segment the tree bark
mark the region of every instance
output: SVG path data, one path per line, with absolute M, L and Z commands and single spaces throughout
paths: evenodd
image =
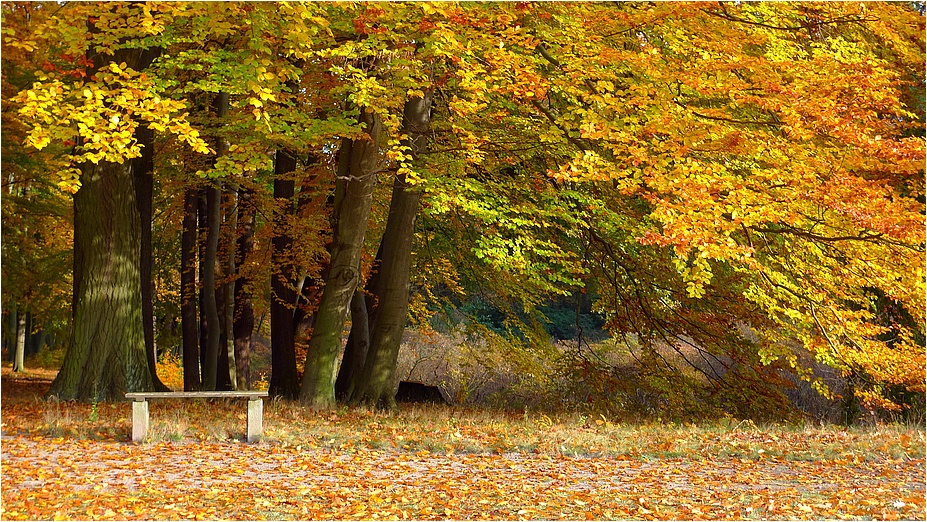
M 2 313 L 2 326 L 0 326 L 0 334 L 2 334 L 2 350 L 7 352 L 12 363 L 15 359 L 17 328 L 18 323 L 16 307 L 11 304 L 5 307 Z
M 75 228 L 74 248 L 81 253 L 79 292 L 74 308 L 75 317 L 71 341 L 64 363 L 49 392 L 63 400 L 105 400 L 121 398 L 126 391 L 147 391 L 153 388 L 145 351 L 141 306 L 139 259 L 140 229 L 130 164 L 101 163 L 82 165 L 81 187 L 74 198 L 74 220 L 81 224 Z
M 335 403 L 334 386 L 335 374 L 346 314 L 360 277 L 360 258 L 370 212 L 379 156 L 378 147 L 383 124 L 379 116 L 362 108 L 359 121 L 365 125 L 369 139 L 355 141 L 352 145 L 350 159 L 350 173 L 347 179 L 339 179 L 338 183 L 344 185 L 340 201 L 336 201 L 331 260 L 320 303 L 312 336 L 309 342 L 299 401 L 313 408 L 324 409 L 333 407 Z
M 14 362 L 12 370 L 14 372 L 22 372 L 25 370 L 24 365 L 24 360 L 26 340 L 26 332 L 27 328 L 26 319 L 26 314 L 17 310 L 16 335 Z
M 253 248 L 255 221 L 254 216 L 253 199 L 254 195 L 252 191 L 242 187 L 239 191 L 238 214 L 237 260 L 238 274 L 235 284 L 233 333 L 237 381 L 235 381 L 239 390 L 250 390 L 252 385 L 250 375 L 250 358 L 251 340 L 254 328 L 254 313 L 252 303 L 251 280 L 246 277 L 247 272 L 243 268 Z
M 223 193 L 224 223 L 226 232 L 224 240 L 223 265 L 223 274 L 224 280 L 222 286 L 223 303 L 222 328 L 222 346 L 219 351 L 224 350 L 226 370 L 220 375 L 227 376 L 226 386 L 230 390 L 237 389 L 237 370 L 234 347 L 234 334 L 233 330 L 234 316 L 234 309 L 237 235 L 238 231 L 237 222 L 237 191 L 230 189 Z
M 198 294 L 199 328 L 198 332 L 199 344 L 199 363 L 201 388 L 205 389 L 206 378 L 205 373 L 208 338 L 208 320 L 205 305 L 205 293 L 206 265 L 205 261 L 208 230 L 208 208 L 205 188 L 199 188 L 197 206 L 198 228 L 197 244 L 198 260 Z
M 198 231 L 197 227 L 198 195 L 195 189 L 189 188 L 184 191 L 184 208 L 183 227 L 181 243 L 181 312 L 184 391 L 196 391 L 201 389 L 199 355 L 199 330 L 200 326 L 197 317 L 196 260 Z
M 374 289 L 377 306 L 371 317 L 370 344 L 362 375 L 353 395 L 352 402 L 359 402 L 387 408 L 395 407 L 394 377 L 399 350 L 408 314 L 412 242 L 422 192 L 407 183 L 403 174 L 395 178 L 387 223 L 381 243 L 382 258 L 379 265 L 377 283 Z M 404 133 L 408 135 L 413 161 L 417 161 L 427 145 L 430 128 L 430 116 L 432 95 L 430 91 L 422 98 L 413 98 L 406 102 L 403 117 Z
M 272 241 L 272 264 L 279 271 L 271 277 L 271 338 L 272 366 L 270 388 L 270 395 L 294 399 L 298 396 L 298 385 L 294 339 L 293 308 L 296 299 L 295 284 L 295 269 L 291 256 L 292 238 L 289 232 L 288 217 L 292 209 L 295 190 L 295 181 L 289 177 L 296 168 L 296 159 L 283 150 L 278 150 L 275 159 L 274 195 L 277 205 L 274 221 L 275 236 Z
M 216 272 L 223 270 L 224 264 L 219 263 L 218 250 L 221 232 L 222 214 L 222 192 L 219 186 L 206 186 L 206 236 L 205 255 L 203 261 L 203 305 L 202 312 L 206 319 L 206 339 L 203 366 L 203 385 L 206 390 L 228 389 L 228 360 L 226 348 L 223 344 L 223 322 L 220 312 L 224 312 L 225 304 L 224 290 L 216 284 Z M 215 119 L 219 122 L 226 116 L 229 104 L 229 94 L 219 92 L 214 99 L 212 105 Z M 213 163 L 229 149 L 227 143 L 220 135 L 215 140 L 216 155 L 213 159 Z
M 361 288 L 357 288 L 351 300 L 350 309 L 352 325 L 335 385 L 336 400 L 345 401 L 349 399 L 353 393 L 356 383 L 362 374 L 369 347 L 369 331 L 368 312 L 366 294 Z
M 207 187 L 206 192 L 207 218 L 207 229 L 205 255 L 203 262 L 203 314 L 206 319 L 206 346 L 203 363 L 203 386 L 205 390 L 215 390 L 217 382 L 217 370 L 219 354 L 221 329 L 219 321 L 215 273 L 218 247 L 221 204 L 221 191 L 215 187 Z
M 73 306 L 74 322 L 70 343 L 62 366 L 48 393 L 62 400 L 103 400 L 122 399 L 127 391 L 150 391 L 153 387 L 146 354 L 141 306 L 140 267 L 141 226 L 135 194 L 132 162 L 116 163 L 102 161 L 81 165 L 81 186 L 74 197 L 75 302 Z M 99 55 L 93 50 L 87 51 L 96 71 L 112 62 L 125 63 L 132 68 L 138 68 L 141 51 L 122 48 L 110 56 Z

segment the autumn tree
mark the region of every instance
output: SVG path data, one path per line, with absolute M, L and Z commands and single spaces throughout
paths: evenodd
M 394 180 L 389 213 L 377 262 L 377 283 L 373 289 L 376 304 L 369 330 L 370 341 L 362 373 L 359 377 L 359 385 L 355 387 L 353 401 L 394 406 L 394 378 L 399 349 L 408 316 L 411 277 L 410 273 L 413 238 L 422 192 L 411 185 L 405 174 L 398 174 Z M 411 162 L 417 161 L 424 151 L 429 138 L 431 110 L 433 91 L 428 91 L 421 97 L 413 98 L 406 102 L 403 114 L 403 135 L 408 137 L 405 144 Z
M 133 134 L 141 121 L 147 121 L 154 129 L 176 132 L 202 151 L 206 148 L 178 112 L 179 107 L 158 98 L 154 88 L 138 69 L 143 49 L 118 46 L 126 41 L 124 21 L 130 17 L 153 16 L 140 6 L 110 4 L 103 11 L 91 6 L 67 6 L 60 15 L 58 30 L 74 31 L 85 38 L 65 43 L 75 46 L 66 50 L 79 66 L 63 73 L 46 75 L 16 99 L 23 104 L 19 114 L 33 119 L 28 144 L 42 149 L 53 140 L 76 140 L 75 150 L 67 156 L 62 173 L 64 187 L 78 187 L 74 197 L 74 324 L 71 342 L 62 368 L 49 393 L 64 399 L 111 399 L 127 391 L 152 389 L 152 379 L 146 358 L 141 312 L 140 273 L 140 222 L 136 201 L 131 158 L 139 156 L 140 147 Z M 55 33 L 39 31 L 23 37 L 19 45 L 37 45 L 31 38 L 56 38 Z
M 789 341 L 797 341 L 818 360 L 850 375 L 862 368 L 872 378 L 865 396 L 878 405 L 884 384 L 905 382 L 912 390 L 922 389 L 924 346 L 913 341 L 916 331 L 897 329 L 901 342 L 890 349 L 877 338 L 881 330 L 869 311 L 867 288 L 877 286 L 908 308 L 923 300 L 923 234 L 921 213 L 923 140 L 906 132 L 914 119 L 901 100 L 913 74 L 922 78 L 922 38 L 915 36 L 924 19 L 904 5 L 772 5 L 629 4 L 600 13 L 552 5 L 547 22 L 529 26 L 539 42 L 534 55 L 537 83 L 530 89 L 547 97 L 530 103 L 561 132 L 560 143 L 573 145 L 572 159 L 550 173 L 554 181 L 589 187 L 573 211 L 582 216 L 596 249 L 625 265 L 615 254 L 652 247 L 672 250 L 664 273 L 675 273 L 685 285 L 685 293 L 672 292 L 667 311 L 686 320 L 673 322 L 670 339 L 674 344 L 727 315 L 720 325 L 749 324 L 760 334 L 754 367 L 781 359 L 809 377 Z M 729 289 L 738 289 L 733 299 L 720 300 L 725 314 L 682 303 L 707 298 Z M 599 308 L 616 320 L 629 300 L 604 296 Z M 703 338 L 702 348 L 728 353 L 722 344 Z M 665 283 L 635 294 L 657 296 Z M 608 283 L 601 263 L 589 265 Z M 637 320 L 652 324 L 652 316 L 643 313 Z

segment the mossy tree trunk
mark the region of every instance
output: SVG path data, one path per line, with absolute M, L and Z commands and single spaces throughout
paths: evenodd
M 399 349 L 408 315 L 412 242 L 415 228 L 415 223 L 422 194 L 420 190 L 406 182 L 405 176 L 401 175 L 395 178 L 388 218 L 380 249 L 381 256 L 374 293 L 377 305 L 370 319 L 370 343 L 362 375 L 354 388 L 351 402 L 368 404 L 386 408 L 395 407 L 394 378 Z M 432 95 L 430 91 L 422 98 L 413 98 L 406 103 L 403 116 L 404 134 L 408 135 L 413 161 L 417 161 L 428 144 Z
M 360 279 L 360 259 L 371 208 L 379 158 L 379 144 L 382 131 L 382 123 L 379 116 L 362 108 L 359 120 L 365 127 L 369 139 L 355 140 L 351 145 L 349 175 L 339 179 L 334 212 L 331 260 L 316 318 L 313 333 L 309 341 L 305 367 L 299 401 L 313 408 L 326 409 L 335 406 L 334 389 L 338 356 L 341 348 L 342 333 L 350 302 Z
M 80 188 L 74 196 L 74 280 L 73 325 L 70 342 L 62 367 L 48 392 L 62 400 L 102 401 L 122 399 L 127 391 L 152 391 L 153 383 L 147 360 L 143 326 L 140 265 L 141 227 L 134 184 L 133 161 L 117 163 L 102 161 L 81 165 Z M 125 64 L 134 69 L 139 67 L 141 50 L 122 49 L 109 56 L 101 55 L 92 50 L 87 53 L 96 71 L 112 62 Z

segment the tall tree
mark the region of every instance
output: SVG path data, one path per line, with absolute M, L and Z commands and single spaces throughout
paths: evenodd
M 364 369 L 354 393 L 353 401 L 391 407 L 395 406 L 394 391 L 394 381 L 397 360 L 403 333 L 407 322 L 409 303 L 411 256 L 416 219 L 422 194 L 421 190 L 410 184 L 404 173 L 395 177 L 387 222 L 381 245 L 381 256 L 379 261 L 377 283 L 373 290 L 376 304 L 370 329 L 370 343 L 365 360 Z M 412 98 L 406 102 L 403 114 L 403 134 L 408 137 L 405 144 L 409 149 L 411 162 L 417 162 L 427 147 L 429 136 L 433 91 L 429 90 L 421 97 Z
M 208 390 L 217 390 L 217 383 L 228 381 L 228 359 L 220 357 L 220 352 L 227 349 L 221 342 L 223 338 L 223 322 L 220 316 L 220 303 L 225 301 L 225 291 L 217 284 L 216 275 L 221 269 L 219 261 L 219 244 L 221 232 L 222 200 L 222 191 L 217 182 L 207 185 L 205 197 L 206 209 L 205 244 L 201 270 L 204 275 L 202 283 L 202 313 L 206 321 L 206 338 L 202 369 L 203 387 Z M 216 120 L 220 121 L 227 115 L 229 104 L 229 94 L 220 92 L 213 99 L 213 107 Z M 222 136 L 215 137 L 216 161 L 228 150 L 228 144 Z M 223 368 L 219 368 L 222 358 L 225 362 Z M 220 371 L 224 374 L 221 380 L 219 376 Z
M 154 260 L 152 256 L 153 188 L 154 153 L 154 131 L 147 125 L 140 125 L 135 132 L 135 138 L 141 148 L 141 155 L 133 159 L 133 169 L 136 197 L 141 225 L 140 270 L 143 329 L 145 341 L 147 361 L 155 388 L 161 391 L 169 390 L 157 377 L 157 348 L 155 343 L 153 289 L 154 282 L 152 272 Z M 159 48 L 143 49 L 138 66 L 143 69 L 148 68 L 161 52 Z
M 253 190 L 243 187 L 239 189 L 238 204 L 238 227 L 236 255 L 236 265 L 240 270 L 234 284 L 234 315 L 233 326 L 234 348 L 238 389 L 245 390 L 251 389 L 250 365 L 251 345 L 251 340 L 254 328 L 254 315 L 251 286 L 253 282 L 241 270 L 253 250 L 255 221 L 253 202 Z
M 183 199 L 183 215 L 181 244 L 180 283 L 182 346 L 182 356 L 184 372 L 184 391 L 197 391 L 201 388 L 200 372 L 200 348 L 199 337 L 200 325 L 197 314 L 197 294 L 196 287 L 197 271 L 196 262 L 198 227 L 197 229 L 198 197 L 196 189 L 189 187 L 184 190 Z
M 214 186 L 206 186 L 206 220 L 205 255 L 201 261 L 204 277 L 202 283 L 202 313 L 206 323 L 205 342 L 205 348 L 202 358 L 202 383 L 205 390 L 216 390 L 220 342 L 221 327 L 218 309 L 218 299 L 216 285 L 216 268 L 221 216 L 221 190 Z
M 275 201 L 274 228 L 272 263 L 278 270 L 272 275 L 271 286 L 271 341 L 272 371 L 270 385 L 271 394 L 288 398 L 296 398 L 299 392 L 294 341 L 293 313 L 296 299 L 295 283 L 296 271 L 291 254 L 293 240 L 289 232 L 289 218 L 293 211 L 295 188 L 295 181 L 292 177 L 297 165 L 296 158 L 285 150 L 278 150 L 275 155 L 274 172 L 274 197 Z
M 64 168 L 62 186 L 81 185 L 74 197 L 74 326 L 62 369 L 48 392 L 63 399 L 103 400 L 121 397 L 125 391 L 150 390 L 153 386 L 146 356 L 141 312 L 140 267 L 141 230 L 134 185 L 133 164 L 128 160 L 141 154 L 133 133 L 141 120 L 149 121 L 163 131 L 170 124 L 171 130 L 199 150 L 207 150 L 183 116 L 175 114 L 181 106 L 173 103 L 137 104 L 138 99 L 154 98 L 154 85 L 138 71 L 142 52 L 127 45 L 126 20 L 141 13 L 142 5 L 109 4 L 105 7 L 69 6 L 64 26 L 84 36 L 64 43 L 72 46 L 72 56 L 85 56 L 86 71 L 78 76 L 90 78 L 72 92 L 68 75 L 45 76 L 46 91 L 34 86 L 20 95 L 21 113 L 35 116 L 45 110 L 54 113 L 33 124 L 28 143 L 42 149 L 53 140 L 73 139 L 76 131 L 80 141 L 70 159 L 76 166 Z M 51 97 L 57 100 L 53 106 L 36 106 Z
M 300 402 L 314 408 L 331 408 L 335 403 L 334 385 L 343 329 L 350 302 L 360 278 L 360 260 L 370 212 L 380 155 L 379 151 L 382 129 L 381 117 L 368 108 L 362 107 L 359 119 L 367 133 L 366 139 L 354 140 L 351 146 L 349 176 L 345 179 L 339 179 L 334 211 L 336 217 L 334 222 L 331 260 L 308 349 L 300 394 Z

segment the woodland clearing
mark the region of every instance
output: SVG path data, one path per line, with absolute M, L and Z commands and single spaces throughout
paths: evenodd
M 924 428 L 888 424 L 854 428 L 765 426 L 733 420 L 703 426 L 654 423 L 627 425 L 570 413 L 556 416 L 417 405 L 391 414 L 362 409 L 316 412 L 287 402 L 269 401 L 265 413 L 265 441 L 243 444 L 244 414 L 234 402 L 153 402 L 151 440 L 142 444 L 130 443 L 129 403 L 99 404 L 60 403 L 40 398 L 54 373 L 40 370 L 14 377 L 4 367 L 2 387 L 2 519 L 804 519 L 921 519 L 925 509 Z

